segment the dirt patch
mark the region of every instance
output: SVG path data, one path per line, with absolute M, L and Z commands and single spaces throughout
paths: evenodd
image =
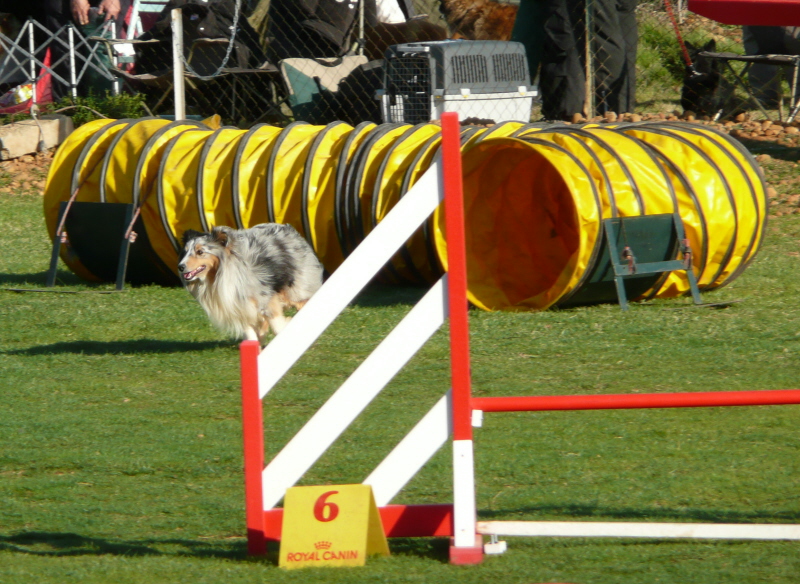
M 47 174 L 54 155 L 55 149 L 44 152 L 25 156 L 11 160 L 0 162 L 0 193 L 7 194 L 43 194 L 46 182 Z

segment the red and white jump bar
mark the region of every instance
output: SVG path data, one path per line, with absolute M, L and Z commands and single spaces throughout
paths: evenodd
M 471 397 L 465 245 L 460 136 L 457 114 L 442 114 L 442 156 L 332 276 L 279 336 L 262 351 L 255 340 L 241 343 L 241 362 L 248 553 L 265 554 L 267 541 L 280 541 L 283 510 L 276 507 L 286 490 L 303 475 L 449 316 L 450 326 L 452 388 L 363 482 L 372 485 L 388 537 L 453 537 L 449 555 L 452 563 L 469 564 L 482 561 L 481 534 L 502 535 L 609 537 L 655 537 L 765 539 L 800 539 L 800 525 L 731 525 L 600 522 L 477 522 L 475 491 L 473 432 L 473 412 L 495 412 L 772 405 L 800 404 L 800 390 L 782 390 L 654 394 L 497 397 Z M 265 466 L 262 399 L 444 198 L 448 251 L 448 273 L 424 297 L 270 463 Z M 391 505 L 390 501 L 452 434 L 453 446 L 453 504 L 428 505 Z

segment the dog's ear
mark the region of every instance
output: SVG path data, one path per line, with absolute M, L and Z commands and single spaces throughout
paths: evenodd
M 184 232 L 182 238 L 182 244 L 184 248 L 191 240 L 204 235 L 203 233 L 195 230 L 189 229 Z
M 704 45 L 702 50 L 704 51 L 711 52 L 715 52 L 716 50 L 716 43 L 715 39 L 712 38 Z
M 212 239 L 224 247 L 227 247 L 230 241 L 229 234 L 229 229 L 225 227 L 214 227 L 211 231 Z

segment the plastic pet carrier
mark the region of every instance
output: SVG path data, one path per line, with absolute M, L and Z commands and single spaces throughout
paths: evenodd
M 440 118 L 442 112 L 459 112 L 461 120 L 470 119 L 490 120 L 497 122 L 512 120 L 529 122 L 533 98 L 537 92 L 530 87 L 530 78 L 524 46 L 518 42 L 449 40 L 393 45 L 386 52 L 383 92 L 380 96 L 383 122 L 421 123 Z

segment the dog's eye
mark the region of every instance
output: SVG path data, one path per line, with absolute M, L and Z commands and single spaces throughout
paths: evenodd
M 201 256 L 204 255 L 204 251 L 202 250 L 197 250 L 196 254 L 197 256 Z

